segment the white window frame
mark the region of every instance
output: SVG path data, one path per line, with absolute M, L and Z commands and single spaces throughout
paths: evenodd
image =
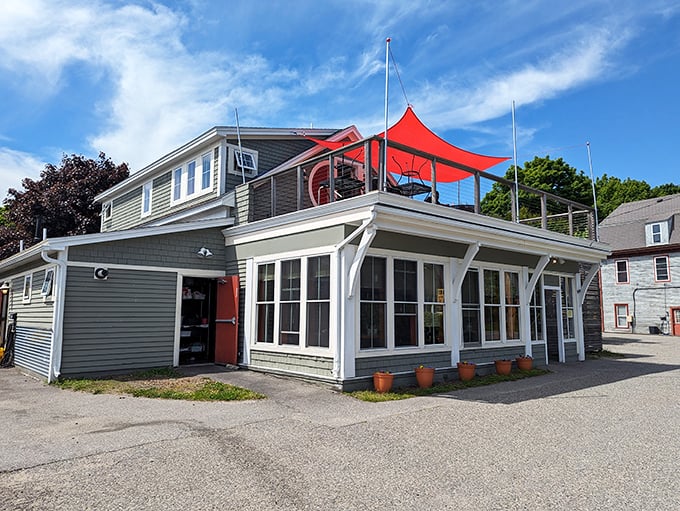
M 564 341 L 572 341 L 576 340 L 578 335 L 576 331 L 577 326 L 576 321 L 576 307 L 575 279 L 571 277 L 560 275 L 560 289 L 561 299 L 560 308 L 562 315 L 560 319 L 562 322 L 561 330 Z M 569 320 L 570 318 L 573 325 L 573 331 L 567 331 L 564 326 L 565 320 Z M 564 287 L 562 284 L 564 281 Z
M 653 256 L 654 278 L 655 282 L 665 282 L 663 283 L 671 282 L 670 259 L 668 255 L 663 255 L 659 256 Z M 666 262 L 665 266 L 666 268 L 667 278 L 665 279 L 658 279 L 658 271 L 657 260 L 664 258 Z
M 32 296 L 32 283 L 33 275 L 34 274 L 30 273 L 24 276 L 24 280 L 22 294 L 22 303 L 30 303 Z
M 545 327 L 546 329 L 545 318 L 545 309 L 544 305 L 545 301 L 545 297 L 543 287 L 543 277 L 540 276 L 532 294 L 529 298 L 530 322 L 529 329 L 532 342 L 539 343 L 544 343 L 546 338 Z M 540 332 L 536 329 L 534 329 L 531 320 L 535 318 L 540 318 L 541 325 Z M 536 305 L 535 303 L 534 296 L 540 299 L 540 305 Z M 534 333 L 538 334 L 535 340 L 534 338 Z
M 145 217 L 150 215 L 152 210 L 153 183 L 153 181 L 148 181 L 142 185 L 142 190 L 141 213 L 141 217 Z
M 240 175 L 242 174 L 240 153 L 238 146 L 234 146 L 229 144 L 227 145 L 228 153 L 228 162 L 227 169 L 229 174 Z M 254 166 L 247 165 L 243 170 L 246 177 L 257 177 L 259 165 L 258 163 L 259 157 L 258 151 L 248 148 L 243 148 L 242 152 L 252 158 Z
M 506 304 L 505 280 L 504 276 L 506 272 L 517 274 L 519 286 L 522 286 L 521 268 L 513 266 L 509 266 L 488 264 L 470 266 L 468 271 L 476 270 L 479 276 L 478 280 L 479 306 L 479 313 L 480 343 L 468 343 L 467 347 L 463 341 L 461 331 L 461 349 L 489 348 L 501 346 L 508 346 L 525 345 L 522 339 L 523 325 L 524 320 L 523 311 L 523 307 L 529 307 L 529 304 L 523 304 L 521 301 L 521 289 L 519 290 L 520 304 Z M 484 270 L 495 271 L 499 272 L 499 292 L 500 303 L 487 305 L 484 300 Z M 500 339 L 496 340 L 487 340 L 486 335 L 485 322 L 486 306 L 499 308 L 499 321 Z M 509 307 L 518 308 L 519 334 L 519 339 L 507 339 L 507 325 L 506 312 Z
M 202 192 L 208 190 L 212 190 L 213 182 L 213 169 L 214 165 L 212 164 L 213 152 L 211 151 L 206 153 L 201 156 L 201 185 L 200 189 Z M 207 174 L 207 186 L 204 186 L 205 180 Z M 206 171 L 206 161 L 208 161 L 207 172 Z
M 41 295 L 44 301 L 52 301 L 54 294 L 54 286 L 55 268 L 47 268 L 45 272 L 43 283 L 41 287 Z
M 247 288 L 250 292 L 249 303 L 253 312 L 249 323 L 252 334 L 247 341 L 251 349 L 280 352 L 296 352 L 327 357 L 335 354 L 335 340 L 337 333 L 337 312 L 339 308 L 337 304 L 337 263 L 333 253 L 334 247 L 319 247 L 313 249 L 256 257 L 252 259 L 252 272 L 247 275 Z M 320 256 L 330 256 L 330 294 L 328 300 L 323 300 L 329 302 L 329 347 L 307 345 L 307 289 L 308 259 Z M 299 344 L 279 344 L 281 320 L 280 316 L 281 300 L 281 261 L 293 259 L 300 259 L 301 286 L 300 293 L 300 317 Z M 257 342 L 257 329 L 258 323 L 257 302 L 258 268 L 264 264 L 274 264 L 274 301 L 266 303 L 274 303 L 273 343 Z M 319 303 L 316 299 L 309 303 Z
M 629 309 L 627 303 L 614 303 L 614 325 L 616 329 L 629 329 L 628 317 Z M 620 315 L 619 310 L 620 307 L 625 307 L 625 315 Z M 626 326 L 620 326 L 619 321 L 623 317 Z
M 452 335 L 456 335 L 452 332 L 451 311 L 448 300 L 450 300 L 450 259 L 424 254 L 399 252 L 390 250 L 371 249 L 367 252 L 366 256 L 385 258 L 387 275 L 386 288 L 386 348 L 381 347 L 361 349 L 360 342 L 360 306 L 361 300 L 356 296 L 354 313 L 356 318 L 354 336 L 357 341 L 355 345 L 355 357 L 359 358 L 379 356 L 389 353 L 415 353 L 445 351 L 450 351 L 452 347 Z M 417 262 L 418 282 L 418 295 L 417 309 L 418 313 L 417 346 L 395 346 L 394 323 L 395 306 L 394 295 L 394 259 L 413 261 Z M 424 299 L 424 263 L 429 263 L 443 266 L 444 272 L 444 344 L 425 344 L 424 321 L 424 312 L 426 303 Z M 356 283 L 359 289 L 360 283 Z M 357 290 L 357 295 L 361 293 Z
M 214 148 L 210 150 L 185 161 L 180 165 L 174 166 L 171 172 L 170 203 L 172 207 L 211 193 L 214 189 L 214 174 L 216 165 L 212 159 Z M 209 182 L 207 187 L 203 188 L 203 163 L 206 156 L 210 162 L 209 177 Z M 191 181 L 193 181 L 193 192 L 189 193 L 189 189 Z M 193 165 L 193 179 L 190 179 L 190 169 Z

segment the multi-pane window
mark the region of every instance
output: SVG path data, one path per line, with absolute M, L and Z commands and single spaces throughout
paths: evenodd
M 461 291 L 463 334 L 463 345 L 467 347 L 479 345 L 485 342 L 496 342 L 519 341 L 520 334 L 519 272 L 491 269 L 469 269 L 464 278 Z
M 152 189 L 152 182 L 150 181 L 143 185 L 142 194 L 142 210 L 141 212 L 142 216 L 149 215 L 151 211 Z
M 177 201 L 181 198 L 182 182 L 182 167 L 173 170 L 173 200 Z
M 300 305 L 301 279 L 300 275 L 301 267 L 301 259 L 290 260 L 282 261 L 281 265 L 280 292 L 280 333 L 279 338 L 280 344 L 286 344 L 299 345 L 300 331 Z
M 616 328 L 624 328 L 624 329 L 628 328 L 628 304 L 615 304 L 615 308 Z
M 201 189 L 204 190 L 209 188 L 211 184 L 211 157 L 210 153 L 209 153 L 202 156 L 201 186 Z
M 368 256 L 364 260 L 360 274 L 360 349 L 381 348 L 386 348 L 386 315 L 387 303 L 386 280 L 386 258 Z
M 430 263 L 424 263 L 423 268 L 424 292 L 424 315 L 425 337 L 424 341 L 426 345 L 433 344 L 444 344 L 444 316 L 445 308 L 444 279 L 444 269 L 443 265 Z
M 330 255 L 307 258 L 307 346 L 322 347 L 329 348 L 330 289 Z
M 195 190 L 195 183 L 196 165 L 195 161 L 190 161 L 187 166 L 187 196 L 194 194 Z
M 55 269 L 51 268 L 46 270 L 41 290 L 41 294 L 45 300 L 49 300 L 52 298 L 53 290 L 54 270 Z
M 520 337 L 519 318 L 520 314 L 519 293 L 519 274 L 515 272 L 508 272 L 504 272 L 505 296 L 505 328 L 507 340 L 518 340 Z
M 661 229 L 661 224 L 657 223 L 656 224 L 652 224 L 651 228 L 652 232 L 652 242 L 656 244 L 657 243 L 661 243 L 662 238 Z
M 394 335 L 396 347 L 405 346 L 418 346 L 418 302 L 417 291 L 418 287 L 417 274 L 417 262 L 397 259 L 393 261 L 394 291 Z
M 24 277 L 23 292 L 22 297 L 24 302 L 30 302 L 31 298 L 32 290 L 32 274 L 29 274 Z
M 624 284 L 629 283 L 629 279 L 628 262 L 627 260 L 618 260 L 615 262 L 616 274 L 616 280 L 617 284 Z
M 256 311 L 257 317 L 257 326 L 256 341 L 263 343 L 274 343 L 274 323 L 275 301 L 275 266 L 273 262 L 272 263 L 258 265 L 257 284 Z
M 573 279 L 569 277 L 560 277 L 560 283 L 562 299 L 562 308 L 563 334 L 565 339 L 570 339 L 575 338 L 574 315 L 574 307 L 572 291 L 572 285 Z
M 470 269 L 466 274 L 463 281 L 461 293 L 462 300 L 463 346 L 478 345 L 481 343 L 481 339 L 480 322 L 481 318 L 479 284 L 479 271 L 475 269 Z
M 669 262 L 668 256 L 659 256 L 654 258 L 655 281 L 660 282 L 666 282 L 670 281 Z
M 485 341 L 497 341 L 501 340 L 501 327 L 500 322 L 501 306 L 500 283 L 500 272 L 497 270 L 491 270 L 485 269 L 483 273 L 484 277 L 484 331 Z
M 538 282 L 533 292 L 530 303 L 530 321 L 531 337 L 532 341 L 543 340 L 543 335 L 542 292 L 540 282 Z

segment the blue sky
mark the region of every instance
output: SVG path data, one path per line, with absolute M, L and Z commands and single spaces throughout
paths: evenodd
M 215 125 L 235 125 L 234 106 L 243 126 L 342 128 L 354 123 L 365 136 L 383 131 L 385 40 L 388 36 L 409 101 L 422 121 L 447 140 L 465 149 L 497 156 L 512 156 L 511 102 L 516 101 L 518 163 L 540 156 L 563 157 L 569 164 L 588 173 L 586 141 L 591 143 L 594 173 L 645 180 L 652 185 L 680 181 L 680 166 L 675 158 L 680 143 L 678 85 L 680 81 L 680 0 L 466 1 L 247 0 L 205 1 L 3 0 L 0 13 L 0 197 L 26 177 L 37 178 L 45 163 L 58 163 L 65 152 L 95 157 L 102 150 L 116 162 L 128 161 L 133 172 Z M 393 69 L 390 84 L 390 123 L 397 121 L 407 104 Z M 508 167 L 502 163 L 491 171 L 502 175 Z

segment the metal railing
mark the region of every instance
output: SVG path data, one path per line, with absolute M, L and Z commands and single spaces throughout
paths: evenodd
M 384 172 L 384 138 L 371 137 L 325 153 L 290 168 L 271 173 L 246 183 L 247 193 L 237 193 L 237 207 L 248 208 L 241 214 L 241 221 L 251 222 L 358 196 L 376 190 L 408 196 L 413 199 L 426 200 L 441 205 L 578 237 L 595 239 L 595 217 L 593 208 L 522 184 L 518 184 L 518 199 L 513 181 L 482 171 L 388 140 L 388 148 L 395 148 L 429 161 L 432 180 L 425 183 L 417 179 L 415 187 L 410 180 L 397 172 Z M 470 177 L 452 183 L 437 182 L 437 165 L 445 165 L 467 173 Z M 329 167 L 336 170 L 329 173 Z

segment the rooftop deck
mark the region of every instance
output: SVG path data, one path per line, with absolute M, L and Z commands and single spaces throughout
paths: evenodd
M 428 174 L 432 179 L 428 181 L 422 179 L 420 169 L 405 168 L 394 160 L 384 169 L 384 138 L 372 137 L 323 154 L 292 167 L 269 173 L 245 184 L 236 193 L 247 210 L 240 213 L 241 222 L 252 222 L 355 197 L 378 190 L 402 196 L 410 200 L 431 202 L 443 208 L 453 208 L 581 238 L 596 239 L 595 211 L 591 207 L 490 174 L 388 140 L 387 158 L 390 163 L 390 150 L 394 149 L 413 156 L 413 161 L 426 159 L 430 167 Z M 446 165 L 466 173 L 469 177 L 453 182 L 437 181 L 437 166 Z

